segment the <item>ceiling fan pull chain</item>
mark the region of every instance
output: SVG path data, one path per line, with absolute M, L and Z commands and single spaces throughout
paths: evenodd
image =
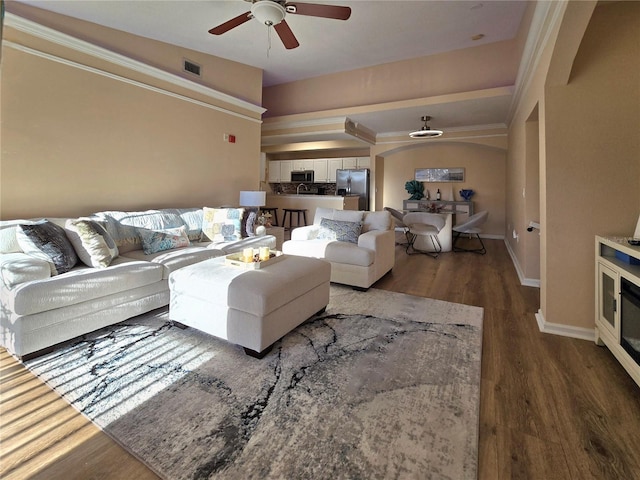
M 271 27 L 269 26 L 267 27 L 268 31 L 268 39 L 267 54 L 267 58 L 269 58 L 269 55 L 271 47 Z

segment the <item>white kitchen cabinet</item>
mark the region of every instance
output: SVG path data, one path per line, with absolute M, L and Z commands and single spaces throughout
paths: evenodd
M 342 159 L 344 169 L 368 168 L 370 168 L 370 157 L 348 157 Z
M 343 158 L 343 168 L 346 169 L 353 169 L 357 168 L 357 157 L 349 157 L 347 158 Z
M 313 170 L 314 159 L 297 159 L 296 160 L 292 160 L 292 171 L 304 171 Z
M 328 176 L 328 159 L 314 159 L 313 162 L 314 179 L 315 183 L 325 183 L 329 181 Z
M 293 169 L 293 161 L 289 160 L 273 160 L 268 162 L 268 183 L 287 183 L 291 181 L 291 172 Z
M 336 183 L 336 171 L 339 169 L 343 169 L 343 158 L 333 158 L 328 160 L 328 164 L 327 168 L 328 172 L 328 183 Z
M 370 158 L 371 157 L 356 157 L 357 164 L 357 168 L 370 168 L 371 163 Z
M 293 169 L 291 160 L 281 160 L 280 163 L 280 182 L 285 183 L 291 182 L 291 173 Z
M 272 160 L 268 162 L 268 183 L 281 183 L 281 161 Z

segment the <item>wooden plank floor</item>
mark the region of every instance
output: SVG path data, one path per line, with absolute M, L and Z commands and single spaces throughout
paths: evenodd
M 396 265 L 393 271 L 376 284 L 376 288 L 485 307 L 484 319 L 478 478 L 482 480 L 546 479 L 640 479 L 640 389 L 607 350 L 590 342 L 539 333 L 534 316 L 539 307 L 539 289 L 520 286 L 510 258 L 502 241 L 487 240 L 488 254 L 483 256 L 469 253 L 446 253 L 435 259 L 421 255 L 407 256 L 401 246 L 396 248 Z M 4 351 L 0 349 L 0 479 L 156 479 L 154 474 L 78 413 Z

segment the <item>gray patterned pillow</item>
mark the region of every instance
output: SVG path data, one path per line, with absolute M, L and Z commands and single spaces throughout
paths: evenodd
M 63 228 L 47 220 L 42 221 L 31 225 L 21 224 L 17 226 L 16 235 L 19 244 L 23 252 L 34 257 L 42 259 L 48 262 L 50 266 L 52 275 L 58 275 L 69 271 L 77 264 L 78 258 L 75 251 L 68 238 Z
M 328 219 L 326 218 L 322 218 L 320 224 L 320 231 L 317 238 L 322 239 L 328 239 L 353 243 L 357 244 L 362 228 L 362 222 L 354 222 Z

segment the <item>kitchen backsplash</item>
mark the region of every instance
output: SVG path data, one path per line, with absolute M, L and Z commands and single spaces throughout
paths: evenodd
M 305 183 L 309 190 L 309 191 L 317 193 L 321 195 L 323 190 L 325 195 L 336 195 L 336 183 Z M 297 194 L 297 188 L 299 184 L 289 183 L 270 183 L 270 186 L 273 193 L 290 194 Z M 301 190 L 303 189 L 301 186 Z

